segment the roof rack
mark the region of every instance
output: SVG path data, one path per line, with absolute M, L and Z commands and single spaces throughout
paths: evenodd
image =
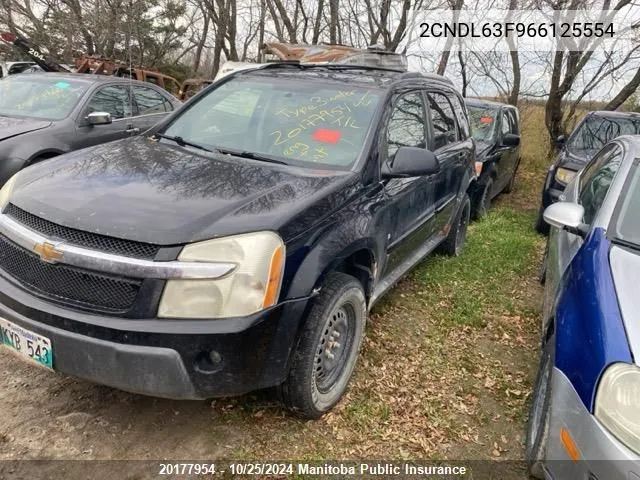
M 305 44 L 291 44 L 280 42 L 270 42 L 264 44 L 262 48 L 264 53 L 274 55 L 279 61 L 297 61 L 301 63 L 328 63 L 392 69 L 406 72 L 408 67 L 407 59 L 405 55 L 387 51 L 380 46 L 374 44 L 366 49 L 361 49 L 344 45 L 332 44 L 309 45 Z

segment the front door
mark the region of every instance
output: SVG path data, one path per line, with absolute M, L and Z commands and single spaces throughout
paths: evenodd
M 462 140 L 452 105 L 448 97 L 442 92 L 428 91 L 426 94 L 429 113 L 433 130 L 433 143 L 431 147 L 440 162 L 440 170 L 435 177 L 435 208 L 434 231 L 443 235 L 447 234 L 446 228 L 451 222 L 457 203 L 456 198 L 464 172 L 464 165 L 467 160 L 468 152 L 460 146 Z
M 430 238 L 433 230 L 434 206 L 434 175 L 413 177 L 385 179 L 385 192 L 392 214 L 392 219 L 387 241 L 387 261 L 383 275 L 389 274 Z M 391 163 L 397 150 L 404 146 L 423 148 L 428 148 L 426 114 L 422 93 L 419 89 L 400 93 L 395 99 L 387 130 L 387 151 L 383 153 L 383 159 Z
M 102 86 L 92 94 L 77 122 L 76 133 L 73 149 L 79 149 L 125 138 L 134 134 L 135 130 L 132 123 L 133 104 L 126 85 L 113 85 Z M 87 119 L 87 115 L 93 112 L 107 112 L 111 114 L 112 123 L 104 125 L 90 125 Z

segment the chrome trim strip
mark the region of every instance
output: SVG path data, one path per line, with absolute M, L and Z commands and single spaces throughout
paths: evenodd
M 170 261 L 157 262 L 101 252 L 96 250 L 75 246 L 48 238 L 26 227 L 4 214 L 0 214 L 0 233 L 16 244 L 32 252 L 39 245 L 46 243 L 53 245 L 62 256 L 58 263 L 110 274 L 138 278 L 171 279 L 214 279 L 222 277 L 232 272 L 238 265 L 231 263 L 196 262 Z

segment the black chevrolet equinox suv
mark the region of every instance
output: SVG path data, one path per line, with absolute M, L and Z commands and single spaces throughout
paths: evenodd
M 0 191 L 0 322 L 3 343 L 31 361 L 60 372 L 132 392 L 179 399 L 206 399 L 273 387 L 287 408 L 313 419 L 332 408 L 343 395 L 353 371 L 365 331 L 368 311 L 381 295 L 434 249 L 456 256 L 464 243 L 470 212 L 468 190 L 474 178 L 474 147 L 462 98 L 445 77 L 350 65 L 294 64 L 283 62 L 231 74 L 196 95 L 181 109 L 142 136 L 69 153 L 20 171 Z

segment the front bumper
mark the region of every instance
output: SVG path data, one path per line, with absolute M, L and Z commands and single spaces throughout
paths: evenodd
M 640 480 L 640 457 L 614 438 L 587 409 L 567 377 L 555 367 L 552 378 L 551 414 L 549 426 L 549 434 L 545 462 L 545 467 L 548 478 L 558 479 L 601 480 Z M 580 451 L 580 460 L 573 462 L 569 457 L 560 439 L 560 428 L 566 428 Z
M 54 369 L 59 372 L 130 392 L 176 399 L 202 399 L 214 397 L 238 395 L 279 384 L 285 379 L 290 354 L 308 302 L 308 297 L 288 302 L 253 316 L 218 320 L 189 320 L 131 319 L 90 314 L 64 308 L 41 300 L 0 277 L 0 316 L 27 329 L 44 336 L 52 340 Z

